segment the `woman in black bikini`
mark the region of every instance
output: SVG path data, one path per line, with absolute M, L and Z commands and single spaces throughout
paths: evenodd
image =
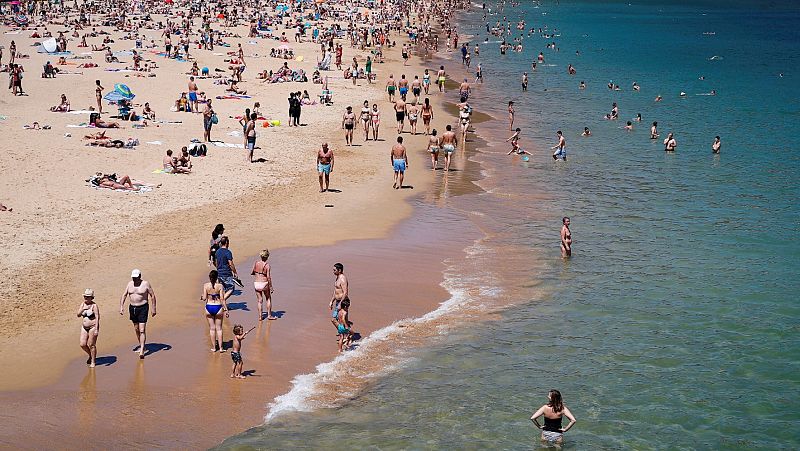
M 531 416 L 531 420 L 541 431 L 541 441 L 559 444 L 563 443 L 563 434 L 569 430 L 576 422 L 575 418 L 567 407 L 563 403 L 561 395 L 558 390 L 550 390 L 548 396 L 548 403 L 540 408 Z M 570 421 L 566 427 L 562 427 L 563 416 L 566 416 Z M 544 425 L 541 425 L 538 421 L 539 416 L 544 416 Z
M 92 369 L 96 364 L 96 343 L 99 332 L 99 307 L 94 301 L 94 293 L 92 289 L 86 289 L 83 296 L 83 300 L 77 312 L 77 317 L 82 318 L 82 327 L 80 341 L 80 346 L 88 355 L 87 363 Z

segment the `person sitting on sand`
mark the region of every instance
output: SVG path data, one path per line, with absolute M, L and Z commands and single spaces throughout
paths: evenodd
M 169 173 L 177 174 L 184 173 L 190 173 L 191 171 L 187 168 L 180 166 L 177 161 L 177 157 L 173 157 L 173 152 L 171 149 L 166 151 L 166 155 L 162 160 L 163 168 L 164 172 Z
M 182 92 L 179 98 L 175 101 L 175 105 L 176 111 L 183 112 L 187 112 L 188 110 L 188 99 L 185 92 Z
M 156 116 L 155 112 L 151 109 L 149 102 L 145 102 L 143 109 L 142 116 L 146 119 L 151 120 L 155 120 Z
M 248 92 L 246 90 L 242 90 L 237 87 L 237 82 L 234 80 L 232 80 L 230 85 L 226 90 L 226 92 L 232 92 L 236 94 L 243 95 L 244 95 Z
M 55 78 L 55 77 L 59 70 L 52 65 L 50 61 L 47 61 L 43 68 L 42 78 Z
M 70 103 L 67 99 L 66 95 L 65 94 L 61 94 L 61 100 L 59 105 L 51 107 L 50 110 L 54 112 L 66 112 L 70 111 Z
M 181 156 L 177 157 L 177 162 L 179 166 L 187 169 L 191 172 L 192 166 L 191 157 L 187 148 L 187 146 L 183 146 L 181 152 Z

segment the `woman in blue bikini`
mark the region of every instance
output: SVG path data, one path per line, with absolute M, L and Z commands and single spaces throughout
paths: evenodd
M 219 352 L 225 352 L 223 345 L 223 331 L 222 327 L 223 319 L 223 311 L 225 317 L 228 317 L 228 309 L 223 285 L 218 280 L 218 273 L 215 269 L 209 272 L 209 282 L 204 284 L 201 299 L 205 304 L 205 311 L 209 326 L 209 332 L 212 344 L 211 352 L 217 352 L 217 346 Z

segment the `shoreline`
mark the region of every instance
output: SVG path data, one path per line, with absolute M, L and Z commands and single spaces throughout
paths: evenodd
M 275 263 L 283 251 L 298 252 L 302 249 L 314 249 L 323 246 L 342 246 L 351 240 L 384 239 L 413 215 L 415 199 L 431 195 L 433 181 L 427 175 L 429 161 L 425 152 L 413 147 L 409 141 L 409 158 L 413 164 L 411 175 L 415 190 L 404 191 L 393 206 L 391 216 L 384 208 L 379 218 L 366 213 L 379 207 L 386 200 L 376 196 L 376 192 L 394 192 L 383 180 L 390 181 L 376 168 L 366 181 L 348 187 L 347 192 L 355 191 L 358 202 L 347 204 L 344 209 L 338 208 L 333 209 L 325 208 L 323 204 L 329 201 L 330 196 L 311 203 L 322 209 L 322 213 L 310 208 L 300 211 L 291 201 L 298 197 L 294 190 L 299 186 L 306 186 L 299 183 L 278 187 L 266 187 L 250 196 L 257 198 L 264 192 L 271 191 L 274 197 L 285 200 L 267 214 L 261 210 L 258 215 L 253 215 L 253 210 L 258 202 L 247 202 L 247 195 L 221 202 L 236 204 L 227 210 L 228 215 L 241 219 L 232 226 L 229 220 L 225 221 L 227 230 L 232 236 L 232 248 L 236 255 L 254 256 L 263 245 L 258 241 L 263 240 L 260 226 L 266 217 L 279 217 L 271 229 L 270 243 L 278 241 L 279 245 L 270 245 Z M 165 314 L 165 301 L 159 300 L 159 315 L 151 324 L 148 335 L 157 343 L 163 341 L 172 348 L 160 347 L 150 359 L 162 358 L 160 352 L 171 357 L 179 346 L 185 346 L 199 339 L 207 339 L 205 328 L 198 327 L 199 318 L 190 320 L 185 318 L 197 318 L 197 303 L 189 300 L 196 296 L 183 292 L 199 290 L 198 278 L 205 279 L 196 275 L 201 269 L 195 266 L 198 260 L 204 262 L 206 257 L 199 252 L 205 249 L 206 243 L 202 236 L 207 230 L 197 233 L 191 230 L 184 234 L 188 237 L 174 243 L 178 249 L 192 249 L 171 255 L 158 255 L 160 243 L 152 238 L 145 242 L 137 242 L 135 235 L 142 234 L 164 238 L 162 230 L 170 225 L 185 224 L 188 218 L 192 218 L 190 223 L 199 229 L 197 215 L 209 206 L 201 206 L 194 209 L 168 213 L 151 221 L 139 229 L 114 240 L 93 251 L 90 257 L 83 257 L 81 271 L 105 275 L 97 284 L 106 287 L 115 286 L 126 279 L 129 267 L 116 268 L 112 274 L 103 274 L 107 268 L 115 268 L 115 255 L 146 255 L 137 264 L 142 270 L 146 279 L 152 282 L 160 299 L 171 299 L 170 313 Z M 54 402 L 52 390 L 63 394 L 72 387 L 66 381 L 77 381 L 76 377 L 85 372 L 78 347 L 65 353 L 63 348 L 54 344 L 61 342 L 67 343 L 74 339 L 73 327 L 62 325 L 62 330 L 51 334 L 48 340 L 43 340 L 43 352 L 36 352 L 38 361 L 15 367 L 4 380 L 0 398 L 22 409 L 35 398 L 49 398 L 50 403 Z M 129 327 L 114 319 L 116 312 L 112 309 L 115 289 L 97 289 L 99 296 L 109 300 L 104 312 L 106 317 L 112 314 L 111 326 L 104 326 L 104 332 L 100 346 L 101 351 L 111 348 L 115 357 L 119 356 L 119 360 L 112 361 L 109 368 L 121 373 L 123 360 L 132 363 L 125 358 L 126 342 L 130 341 Z M 441 275 L 439 270 L 429 302 L 415 309 L 413 318 L 432 310 L 446 295 L 439 285 Z M 279 377 L 286 380 L 284 384 L 272 383 L 270 393 L 278 394 L 285 393 L 290 381 L 294 376 L 313 370 L 315 364 L 308 367 L 301 367 L 296 371 L 279 372 Z M 263 419 L 264 411 L 251 406 L 255 415 L 243 413 L 227 423 L 236 426 L 223 434 L 223 438 L 241 430 L 243 425 L 257 416 Z M 80 383 L 81 391 L 78 395 L 83 396 L 89 392 L 98 392 L 97 371 L 102 371 L 103 366 L 89 373 Z M 443 117 L 452 122 L 456 119 L 445 113 L 445 100 L 436 95 L 431 100 L 438 112 L 433 123 L 439 123 Z M 399 68 L 404 71 L 421 73 L 425 66 L 422 61 L 415 60 L 415 64 Z M 222 361 L 217 357 L 213 363 L 208 363 L 205 373 L 212 367 L 216 370 L 227 365 L 226 355 L 221 355 Z M 143 367 L 139 364 L 131 384 L 136 387 L 146 380 L 141 374 Z M 39 372 L 43 365 L 50 368 L 64 360 L 63 371 Z M 160 382 L 172 376 L 168 369 L 161 368 L 155 371 Z M 356 175 L 343 170 L 345 177 L 339 172 L 334 180 L 352 181 Z M 197 407 L 211 408 L 209 400 L 202 397 L 193 400 Z M 341 167 L 342 155 L 352 155 L 355 151 L 340 150 L 335 146 L 339 162 L 337 168 Z M 68 275 L 80 273 L 77 269 L 59 271 L 59 276 L 70 281 Z M 372 99 L 380 99 L 386 92 L 376 83 L 377 90 Z M 63 292 L 79 290 L 82 282 L 75 282 L 72 287 L 63 287 Z M 192 279 L 192 284 L 181 283 L 179 287 L 170 285 L 170 281 Z M 325 227 L 326 222 L 334 221 L 337 225 L 333 232 Z M 318 364 L 324 360 L 326 352 L 314 354 Z M 264 329 L 278 327 L 283 320 L 279 320 L 273 324 L 264 324 Z M 247 265 L 241 266 L 243 259 L 237 258 L 242 274 L 246 273 Z M 161 391 L 146 390 L 142 395 L 149 397 Z M 198 347 L 202 359 L 208 359 L 204 347 Z M 253 392 L 255 387 L 241 387 L 241 393 Z M 203 372 L 201 367 L 190 376 L 197 379 Z M 297 234 L 298 224 L 304 224 L 304 235 Z M 18 444 L 30 446 L 31 442 L 20 437 Z M 225 327 L 226 337 L 233 321 L 233 316 Z M 175 434 L 175 440 L 182 436 L 172 429 L 164 433 Z M 387 127 L 393 128 L 390 120 L 384 123 L 384 137 Z M 175 336 L 169 328 L 176 328 L 182 331 Z M 316 184 L 315 178 L 308 177 L 311 187 Z M 382 322 L 370 326 L 371 330 L 378 329 Z M 60 258 L 69 261 L 74 255 L 66 255 Z M 82 420 L 94 425 L 95 418 Z M 396 312 L 396 319 L 408 318 Z M 276 298 L 276 308 L 280 307 L 281 301 Z M 162 337 L 172 337 L 171 344 Z M 13 337 L 9 337 L 13 348 L 15 343 Z M 46 444 L 47 434 L 42 434 L 42 438 Z M 251 358 L 252 352 L 246 351 L 247 358 Z M 313 345 L 306 344 L 306 349 L 313 349 Z M 169 271 L 159 271 L 159 268 L 169 268 Z M 232 298 L 231 302 L 237 302 L 241 298 Z M 55 419 L 51 418 L 49 422 L 56 425 Z M 335 181 L 334 188 L 342 188 Z M 16 385 L 6 384 L 11 379 Z M 276 280 L 276 286 L 280 288 L 280 281 Z M 105 357 L 109 352 L 99 352 Z M 430 277 L 426 272 L 421 278 Z M 118 406 L 122 401 L 111 403 Z M 9 358 L 1 353 L 0 358 Z M 21 430 L 25 430 L 24 425 L 20 424 Z M 75 438 L 79 439 L 82 434 L 77 434 Z M 388 136 L 395 136 L 390 130 Z M 425 135 L 419 135 L 415 142 Z M 384 146 L 391 140 L 383 141 Z M 62 400 L 67 403 L 69 396 Z M 276 288 L 276 296 L 281 294 Z M 32 374 L 36 377 L 23 377 Z M 388 63 L 380 69 L 389 67 Z M 64 303 L 67 310 L 72 309 Z M 220 377 L 217 373 L 212 379 Z M 327 284 L 323 290 L 329 290 Z M 336 198 L 343 196 L 336 193 Z M 203 441 L 210 440 L 204 436 Z M 324 267 L 330 266 L 327 261 Z M 459 246 L 456 251 L 462 251 Z

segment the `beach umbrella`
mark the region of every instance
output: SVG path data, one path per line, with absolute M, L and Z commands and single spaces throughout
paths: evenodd
M 42 48 L 48 53 L 52 53 L 56 51 L 57 45 L 56 39 L 55 38 L 51 38 L 47 40 L 46 40 L 41 43 Z
M 119 102 L 123 100 L 131 100 L 136 96 L 131 93 L 130 97 L 126 96 L 115 90 L 113 90 L 106 94 L 103 98 L 104 99 L 110 102 Z
M 135 96 L 127 85 L 118 83 L 114 85 L 114 90 L 109 93 L 109 95 L 114 93 L 118 94 L 122 99 L 129 100 L 134 98 Z M 106 100 L 111 100 L 110 98 Z
M 22 14 L 17 14 L 19 15 L 14 16 L 13 20 L 19 25 L 25 25 L 27 24 L 29 20 L 26 15 Z

